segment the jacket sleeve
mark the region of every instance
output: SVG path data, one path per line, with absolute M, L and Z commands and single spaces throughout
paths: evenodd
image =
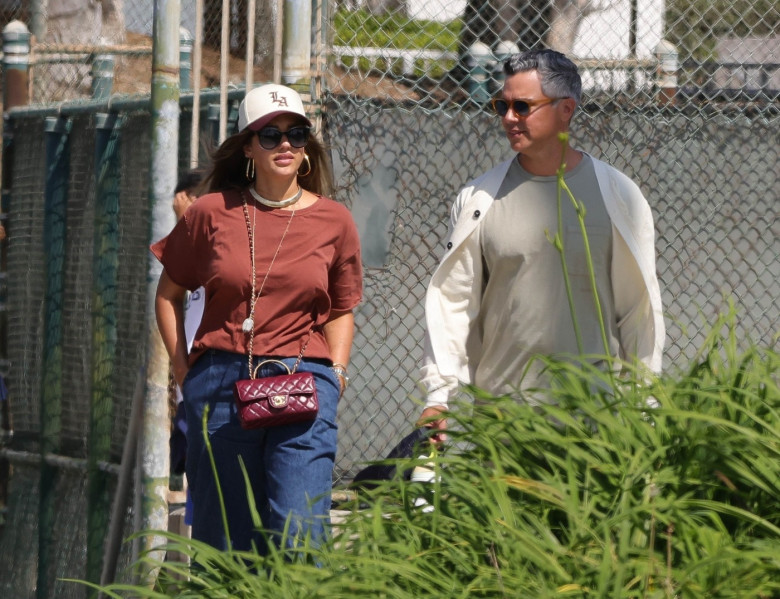
M 630 361 L 637 360 L 656 373 L 661 372 L 663 345 L 665 330 L 661 308 L 660 286 L 656 274 L 654 228 L 651 209 L 637 187 L 623 184 L 622 195 L 632 197 L 623 205 L 630 207 L 628 212 L 632 241 L 636 245 L 635 256 L 619 230 L 614 234 L 612 271 L 613 291 L 622 359 Z
M 473 321 L 478 313 L 481 296 L 481 288 L 473 283 L 481 278 L 482 261 L 479 252 L 478 234 L 471 234 L 454 249 L 446 254 L 433 276 L 426 295 L 426 327 L 421 382 L 426 392 L 426 407 L 439 406 L 445 408 L 461 382 L 469 382 L 468 365 L 469 358 L 466 348 Z M 447 240 L 451 240 L 460 215 L 472 191 L 468 188 L 459 194 L 452 208 Z
M 458 386 L 457 378 L 453 376 L 443 376 L 440 372 L 434 356 L 431 344 L 430 331 L 426 330 L 423 363 L 421 370 L 421 382 L 426 391 L 425 408 L 432 407 L 438 407 L 447 408 L 449 399 L 454 393 Z
M 653 309 L 649 292 L 638 266 L 621 235 L 617 233 L 614 235 L 612 273 L 614 300 L 620 344 L 620 358 L 631 362 L 635 359 L 643 363 L 654 372 L 660 372 L 660 359 L 656 359 L 655 344 L 655 333 Z

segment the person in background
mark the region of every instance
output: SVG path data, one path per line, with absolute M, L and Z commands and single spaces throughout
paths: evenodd
M 186 433 L 187 429 L 186 420 L 186 413 L 180 388 L 176 384 L 176 409 L 173 420 L 171 439 L 171 466 L 173 474 L 183 474 L 185 470 L 186 458 Z M 194 202 L 198 194 L 198 188 L 202 180 L 202 173 L 196 169 L 188 171 L 180 177 L 174 190 L 173 209 L 178 223 L 187 208 Z M 188 351 L 191 350 L 192 343 L 203 314 L 204 298 L 204 287 L 199 288 L 185 295 L 184 316 L 185 335 Z M 188 499 L 186 523 L 191 525 L 191 505 L 188 492 Z
M 204 179 L 205 194 L 192 204 L 169 235 L 151 247 L 163 266 L 156 297 L 156 313 L 160 334 L 171 359 L 175 379 L 182 389 L 188 421 L 186 471 L 193 502 L 192 537 L 221 549 L 228 547 L 228 538 L 221 522 L 218 489 L 202 434 L 203 413 L 227 514 L 230 545 L 236 550 L 265 549 L 265 535 L 254 527 L 247 495 L 252 494 L 265 529 L 277 544 L 289 518 L 288 546 L 308 535 L 316 545 L 327 533 L 332 476 L 337 446 L 336 406 L 346 386 L 354 323 L 353 310 L 362 299 L 362 268 L 358 233 L 350 213 L 344 206 L 326 197 L 332 187 L 325 151 L 313 135 L 299 94 L 288 87 L 269 83 L 249 91 L 239 106 L 238 132 L 222 142 Z M 314 421 L 245 431 L 238 421 L 233 393 L 234 382 L 249 378 L 249 364 L 273 357 L 292 367 L 301 351 L 305 352 L 298 370 L 314 374 L 320 409 Z M 187 351 L 182 304 L 184 292 L 205 287 L 205 310 L 191 350 Z M 258 376 L 281 374 L 273 365 L 262 369 Z M 246 470 L 251 488 L 247 490 L 242 469 Z
M 567 144 L 570 125 L 581 98 L 581 80 L 576 65 L 561 53 L 545 49 L 513 55 L 504 62 L 505 84 L 492 103 L 515 156 L 467 184 L 458 194 L 452 210 L 446 250 L 429 284 L 425 302 L 426 336 L 421 379 L 428 393 L 419 423 L 429 426 L 434 443 L 446 438 L 446 410 L 461 384 L 469 384 L 497 395 L 512 394 L 529 403 L 546 400 L 534 391 L 545 389 L 544 364 L 534 356 L 607 356 L 643 364 L 651 371 L 660 372 L 665 333 L 659 284 L 656 276 L 653 219 L 649 205 L 636 184 L 618 170 Z M 585 222 L 608 347 L 605 347 L 587 266 L 588 260 L 577 214 L 567 196 L 562 199 L 562 234 L 580 340 L 576 335 L 559 253 L 548 237 L 558 231 L 557 173 L 563 163 L 565 183 L 586 210 Z

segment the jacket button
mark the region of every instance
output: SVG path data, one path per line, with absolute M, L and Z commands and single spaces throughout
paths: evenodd
M 446 245 L 446 246 L 448 250 L 452 248 L 452 242 L 448 242 Z
M 480 217 L 481 212 L 478 210 L 476 210 L 473 215 L 475 219 Z

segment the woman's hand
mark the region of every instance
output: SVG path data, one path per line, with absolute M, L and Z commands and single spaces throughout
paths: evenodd
M 333 311 L 328 320 L 323 326 L 323 333 L 327 342 L 333 363 L 333 369 L 339 379 L 340 385 L 340 397 L 344 393 L 349 381 L 347 369 L 354 332 L 354 317 L 352 311 Z

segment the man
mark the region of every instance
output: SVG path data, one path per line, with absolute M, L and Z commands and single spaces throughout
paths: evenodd
M 543 364 L 533 356 L 573 355 L 606 356 L 643 363 L 652 371 L 659 372 L 665 335 L 659 286 L 655 271 L 654 228 L 650 207 L 635 183 L 612 167 L 568 145 L 569 125 L 581 98 L 581 80 L 575 64 L 562 54 L 551 50 L 536 50 L 511 56 L 504 64 L 505 84 L 494 105 L 515 156 L 466 185 L 453 205 L 445 254 L 432 277 L 426 296 L 426 337 L 422 381 L 428 393 L 421 421 L 434 429 L 433 442 L 443 440 L 448 402 L 461 384 L 470 384 L 494 394 L 519 394 L 524 401 L 538 401 L 532 390 L 545 388 Z M 565 183 L 586 210 L 585 223 L 605 331 L 603 335 L 595 304 L 580 221 L 570 199 L 562 193 L 559 228 L 557 173 L 563 163 Z M 551 241 L 560 230 L 571 287 L 567 289 L 560 253 Z

